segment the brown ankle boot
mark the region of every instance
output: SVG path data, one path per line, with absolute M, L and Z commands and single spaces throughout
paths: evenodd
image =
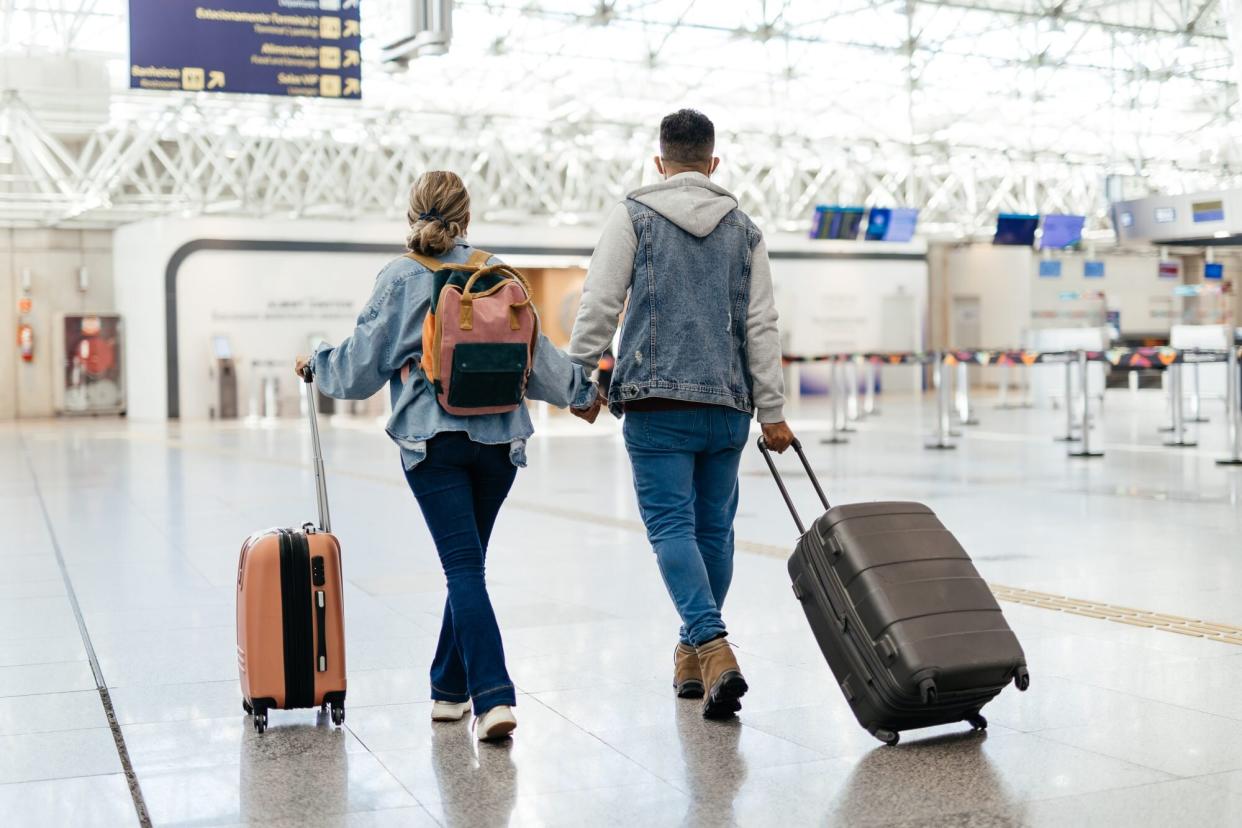
M 714 719 L 728 718 L 741 709 L 740 698 L 748 691 L 748 686 L 726 638 L 722 636 L 696 648 L 707 696 L 703 708 L 703 717 Z
M 698 654 L 694 648 L 679 642 L 674 653 L 674 684 L 676 695 L 680 698 L 701 698 L 704 694 L 704 687 Z

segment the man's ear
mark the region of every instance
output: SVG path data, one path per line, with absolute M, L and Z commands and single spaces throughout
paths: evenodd
M 661 156 L 658 155 L 653 157 L 654 163 L 661 177 L 666 175 L 664 166 L 663 161 Z
M 719 157 L 713 156 L 709 166 L 709 175 L 714 173 L 718 167 L 721 159 Z

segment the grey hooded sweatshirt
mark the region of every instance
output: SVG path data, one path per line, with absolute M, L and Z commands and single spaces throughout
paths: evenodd
M 623 202 L 610 213 L 591 260 L 569 350 L 570 358 L 592 371 L 611 344 L 632 283 L 637 239 L 629 211 Z M 754 405 L 759 423 L 783 422 L 784 392 L 780 342 L 769 261 L 765 242 L 761 237 L 752 254 L 746 333 L 746 351 Z M 631 192 L 628 197 L 652 209 L 688 233 L 701 238 L 711 234 L 723 218 L 739 206 L 736 197 L 700 173 L 688 172 Z

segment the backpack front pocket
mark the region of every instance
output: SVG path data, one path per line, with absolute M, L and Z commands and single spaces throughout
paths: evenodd
M 529 349 L 524 343 L 462 343 L 454 346 L 447 402 L 451 406 L 459 408 L 487 408 L 501 406 L 515 406 L 522 401 L 529 358 Z

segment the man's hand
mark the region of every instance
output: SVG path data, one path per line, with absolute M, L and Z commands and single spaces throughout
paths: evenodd
M 573 415 L 589 423 L 594 423 L 602 406 L 607 400 L 602 394 L 598 394 L 589 407 L 581 409 L 571 407 L 570 410 Z
M 299 378 L 304 378 L 304 372 L 309 364 L 310 358 L 309 354 L 302 356 L 298 356 L 295 361 L 295 372 Z
M 761 425 L 764 441 L 769 449 L 778 453 L 782 453 L 793 443 L 795 436 L 786 423 L 782 421 L 777 423 L 765 423 Z

